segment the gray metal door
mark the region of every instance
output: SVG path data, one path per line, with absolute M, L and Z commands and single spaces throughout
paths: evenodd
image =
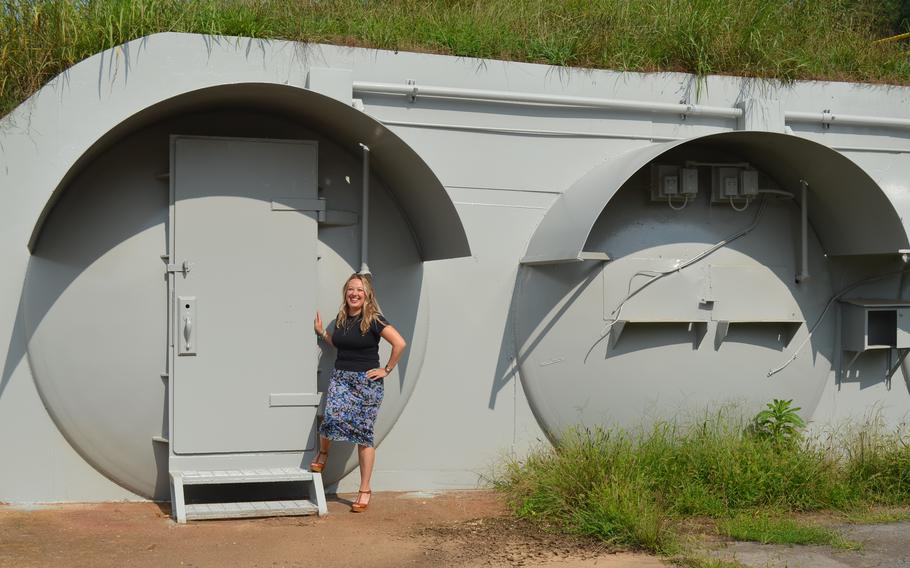
M 174 136 L 171 143 L 171 278 L 172 285 L 171 338 L 173 431 L 170 438 L 175 454 L 238 452 L 297 451 L 313 448 L 316 405 L 316 344 L 311 325 L 316 303 L 317 176 L 317 146 L 314 142 Z

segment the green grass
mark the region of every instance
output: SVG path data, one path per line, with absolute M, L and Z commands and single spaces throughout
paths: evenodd
M 597 68 L 637 71 L 685 71 L 702 75 L 713 73 L 780 79 L 826 79 L 910 84 L 910 42 L 871 43 L 876 39 L 906 29 L 907 0 L 541 0 L 78 0 L 0 0 L 0 116 L 8 112 L 58 73 L 96 52 L 154 32 L 171 31 L 296 40 Z
M 765 544 L 814 545 L 825 545 L 837 548 L 855 550 L 860 547 L 858 543 L 845 540 L 840 534 L 828 528 L 802 522 L 783 516 L 761 513 L 759 514 L 741 514 L 731 518 L 721 520 L 718 524 L 718 529 L 720 533 L 736 540 L 759 542 Z
M 910 510 L 903 508 L 893 509 L 889 508 L 883 509 L 868 509 L 851 511 L 847 513 L 846 520 L 853 524 L 881 524 L 892 523 L 910 520 Z
M 667 554 L 679 550 L 677 525 L 686 518 L 714 518 L 723 532 L 742 539 L 751 530 L 750 540 L 784 542 L 787 534 L 820 539 L 832 546 L 849 546 L 821 530 L 785 520 L 785 514 L 821 510 L 848 514 L 877 505 L 910 505 L 910 445 L 901 431 L 887 432 L 874 423 L 822 439 L 776 440 L 750 434 L 745 422 L 722 413 L 688 425 L 663 422 L 641 432 L 595 429 L 570 431 L 552 447 L 542 447 L 525 459 L 508 461 L 494 480 L 517 515 L 573 534 L 588 535 L 623 547 Z

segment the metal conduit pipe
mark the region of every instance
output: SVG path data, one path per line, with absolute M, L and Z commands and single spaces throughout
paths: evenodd
M 530 136 L 580 138 L 597 138 L 643 140 L 655 142 L 673 141 L 682 139 L 677 137 L 650 135 L 640 135 L 627 133 L 599 132 L 540 129 L 517 128 L 447 123 L 435 123 L 393 120 L 379 120 L 383 125 L 433 129 L 491 133 L 514 134 L 522 134 Z
M 804 112 L 788 111 L 784 113 L 786 122 L 809 123 L 818 123 L 826 125 L 836 124 L 852 126 L 867 126 L 902 129 L 910 129 L 910 119 L 889 117 L 882 117 L 859 115 L 837 114 L 826 112 Z
M 808 183 L 804 180 L 800 180 L 801 186 L 801 266 L 800 271 L 796 278 L 796 283 L 802 283 L 810 278 L 808 263 L 809 263 L 808 242 L 808 205 L 807 201 L 808 195 Z
M 419 86 L 415 84 L 397 84 L 354 81 L 353 92 L 406 95 L 415 101 L 418 96 L 472 100 L 495 101 L 512 103 L 557 106 L 572 106 L 609 109 L 613 110 L 646 112 L 727 118 L 736 119 L 743 115 L 742 109 L 730 107 L 718 107 L 684 104 L 664 103 L 624 100 L 518 92 L 431 86 Z
M 404 95 L 414 100 L 419 96 L 529 104 L 552 106 L 570 106 L 618 110 L 726 118 L 735 119 L 744 116 L 741 108 L 652 102 L 520 92 L 433 86 L 419 86 L 415 84 L 400 84 L 354 81 L 353 92 Z M 785 121 L 801 123 L 839 124 L 855 126 L 870 126 L 887 128 L 910 129 L 910 119 L 904 118 L 841 114 L 826 112 L 785 111 Z
M 368 263 L 369 201 L 369 186 L 370 170 L 369 165 L 370 155 L 370 151 L 369 147 L 362 143 L 358 144 L 363 149 L 362 196 L 361 227 L 362 232 L 361 239 L 361 261 L 360 274 L 371 274 Z

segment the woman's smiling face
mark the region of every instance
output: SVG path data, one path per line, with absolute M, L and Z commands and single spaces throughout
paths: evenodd
M 345 298 L 349 312 L 357 312 L 363 308 L 366 297 L 366 293 L 361 279 L 357 278 L 353 278 L 348 283 L 345 292 Z

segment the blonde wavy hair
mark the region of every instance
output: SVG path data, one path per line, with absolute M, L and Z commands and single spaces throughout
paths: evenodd
M 362 319 L 359 326 L 362 335 L 366 335 L 372 324 L 383 314 L 376 298 L 371 276 L 367 274 L 353 273 L 345 282 L 342 288 L 342 302 L 336 320 L 336 328 L 341 329 L 345 328 L 349 317 L 347 313 L 346 291 L 349 284 L 352 280 L 360 280 L 364 288 L 365 298 L 361 313 Z

